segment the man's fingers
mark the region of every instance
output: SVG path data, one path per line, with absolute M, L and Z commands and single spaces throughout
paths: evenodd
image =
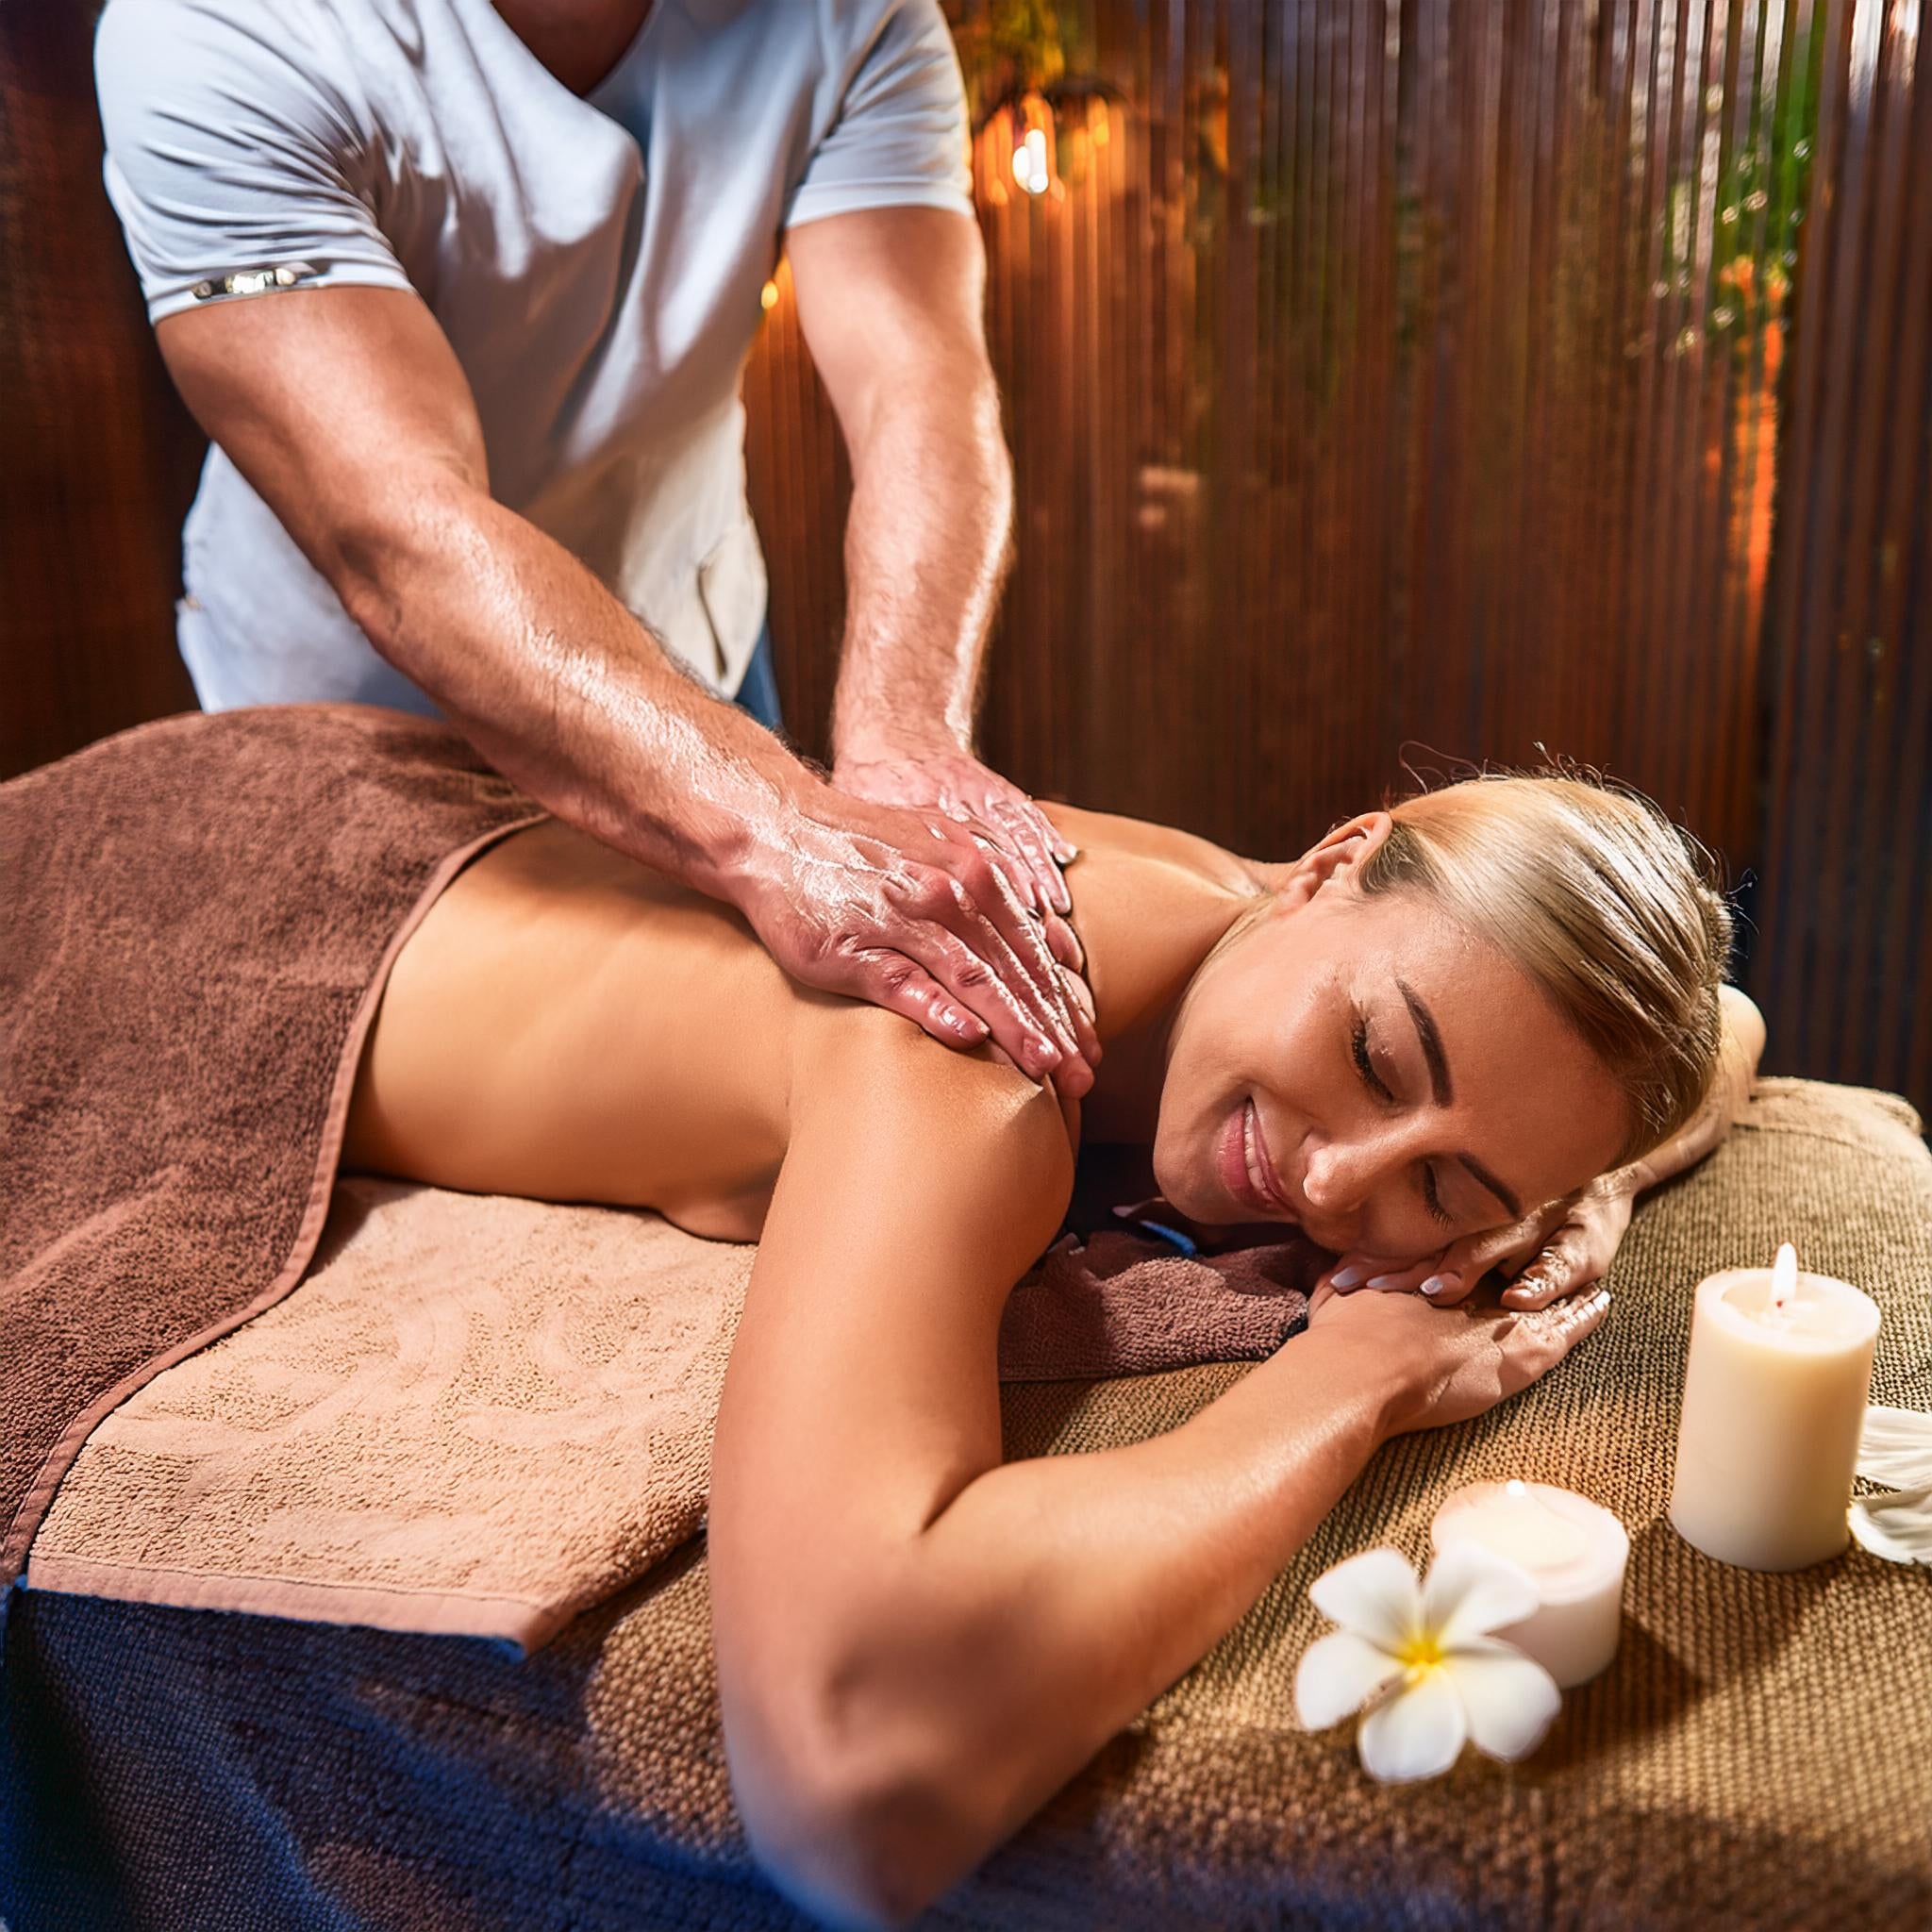
M 1017 902 L 1002 873 L 983 859 L 976 879 L 945 881 L 948 888 L 930 890 L 925 909 L 988 963 L 1068 1055 L 1079 1053 L 1077 1031 L 1056 964 L 1038 922 Z M 971 890 L 974 881 L 986 888 L 984 899 Z
M 1002 876 L 1023 909 L 1041 910 L 1047 903 L 1040 895 L 1026 854 L 1016 847 L 1004 825 L 986 821 L 974 821 L 972 824 L 972 837 L 987 860 Z
M 869 1001 L 911 1020 L 941 1043 L 955 1047 L 978 1045 L 988 1038 L 990 1029 L 977 1016 L 958 1005 L 931 975 L 915 962 L 900 955 L 880 953 L 868 956 L 859 962 L 860 991 Z
M 1050 824 L 1031 801 L 992 808 L 1029 866 L 1041 908 L 1064 915 L 1071 910 L 1071 897 L 1052 851 L 1054 837 Z
M 1051 952 L 1058 962 L 1077 974 L 1085 973 L 1085 953 L 1074 929 L 1067 920 L 1057 913 L 1049 913 L 1042 922 L 1042 932 Z
M 991 1037 L 1021 1070 L 1038 1081 L 1063 1067 L 1075 1051 L 1071 1041 L 1064 1047 L 1037 1014 L 1025 1008 L 992 965 L 955 932 L 935 920 L 911 919 L 895 942 L 898 950 L 927 972 L 944 989 L 954 1002 L 984 1022 Z
M 1102 1048 L 1093 1024 L 1091 998 L 1084 981 L 1076 972 L 1061 967 L 1059 972 L 1072 1015 L 1080 1054 L 1091 1071 L 1102 1058 Z

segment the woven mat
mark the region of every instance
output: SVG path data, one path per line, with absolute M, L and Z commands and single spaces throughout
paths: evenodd
M 1537 1386 L 1479 1420 L 1390 1443 L 1249 1616 L 927 1922 L 935 1927 L 1924 1926 L 1932 1907 L 1932 1571 L 1888 1565 L 1859 1549 L 1804 1574 L 1767 1576 L 1721 1566 L 1686 1546 L 1664 1521 L 1692 1291 L 1702 1274 L 1796 1240 L 1806 1265 L 1856 1281 L 1882 1304 L 1874 1399 L 1932 1409 L 1932 1159 L 1904 1102 L 1857 1091 L 1772 1079 L 1724 1148 L 1643 1206 L 1616 1262 L 1616 1307 L 1600 1333 Z M 31 1890 L 13 1880 L 18 1925 L 490 1927 L 776 1927 L 800 1924 L 755 1876 L 731 1808 L 716 1714 L 704 1564 L 693 1553 L 580 1621 L 524 1665 L 466 1643 L 26 1593 L 8 1629 L 12 1737 L 38 1751 L 38 1809 L 17 1811 L 16 1840 L 33 1848 Z M 1559 1481 L 1615 1508 L 1634 1539 L 1622 1649 L 1607 1674 L 1573 1692 L 1544 1745 L 1514 1768 L 1470 1753 L 1440 1781 L 1387 1790 L 1365 1779 L 1347 1728 L 1306 1736 L 1291 1716 L 1292 1669 L 1324 1623 L 1306 1602 L 1309 1581 L 1341 1557 L 1386 1541 L 1421 1558 L 1433 1508 L 1459 1483 L 1509 1474 Z M 1212 1366 L 1126 1383 L 1011 1388 L 1006 1394 L 1011 1453 L 1085 1450 L 1173 1427 L 1243 1372 Z M 110 1880 L 93 1853 L 106 1841 L 122 1860 Z

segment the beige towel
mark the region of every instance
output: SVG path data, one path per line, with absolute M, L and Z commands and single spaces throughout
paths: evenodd
M 468 1195 L 359 1177 L 341 1182 L 310 1274 L 288 1299 L 136 1392 L 95 1430 L 33 1543 L 29 1587 L 541 1645 L 574 1615 L 642 1574 L 701 1525 L 713 1418 L 755 1249 L 696 1239 L 648 1213 Z M 1320 1251 L 1290 1245 L 1199 1262 L 1122 1231 L 1064 1239 L 1010 1299 L 1000 1343 L 1006 1380 L 1078 1379 L 1269 1355 L 1302 1323 Z

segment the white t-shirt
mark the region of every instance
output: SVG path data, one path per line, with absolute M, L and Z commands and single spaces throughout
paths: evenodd
M 94 50 L 108 186 L 155 321 L 211 299 L 299 300 L 314 286 L 358 284 L 417 291 L 446 333 L 476 400 L 493 495 L 574 551 L 703 681 L 735 691 L 764 620 L 765 572 L 744 498 L 741 373 L 786 226 L 862 208 L 916 204 L 972 213 L 963 85 L 938 0 L 658 0 L 612 72 L 584 99 L 555 79 L 485 0 L 108 0 Z M 344 698 L 433 708 L 370 644 L 220 448 L 211 448 L 186 529 L 181 647 L 205 707 Z M 281 267 L 295 282 L 288 292 L 225 294 L 222 278 Z

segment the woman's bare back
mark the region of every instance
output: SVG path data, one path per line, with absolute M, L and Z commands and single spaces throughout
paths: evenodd
M 789 1141 L 791 1083 L 799 1050 L 861 1009 L 791 981 L 733 908 L 689 890 L 555 819 L 511 836 L 478 858 L 441 896 L 398 956 L 358 1074 L 343 1153 L 344 1165 L 472 1191 L 654 1208 L 693 1233 L 735 1241 L 758 1237 Z M 1083 849 L 1071 882 L 1105 1037 L 1121 1029 L 1157 989 L 1197 959 L 1232 893 L 1254 888 L 1242 862 L 1201 840 L 1141 823 L 1055 807 L 1054 819 Z

